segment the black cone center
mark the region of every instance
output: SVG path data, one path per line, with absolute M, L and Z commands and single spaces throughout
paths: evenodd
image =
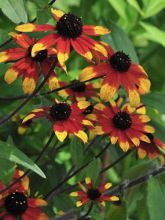
M 31 54 L 32 47 L 29 47 L 28 52 L 28 56 L 37 62 L 42 62 L 46 59 L 48 55 L 47 50 L 42 50 L 38 52 L 35 56 L 36 57 L 32 57 Z
M 149 138 L 151 142 L 153 141 L 154 137 L 152 134 L 148 133 L 146 133 L 147 137 Z
M 129 56 L 121 51 L 119 51 L 117 52 L 111 56 L 110 61 L 109 59 L 110 64 L 112 67 L 114 69 L 120 72 L 124 72 L 128 71 L 129 68 L 131 64 L 131 60 L 130 60 Z
M 64 120 L 68 119 L 71 113 L 71 108 L 69 104 L 65 103 L 57 103 L 53 105 L 50 109 L 50 114 L 54 121 L 57 121 Z
M 13 193 L 8 195 L 5 200 L 5 207 L 7 210 L 9 212 L 14 215 L 20 215 L 22 214 L 27 210 L 28 206 L 27 201 L 27 197 L 23 194 L 25 193 L 19 192 L 15 192 Z
M 80 92 L 80 93 L 85 91 L 86 87 L 85 83 L 81 82 L 78 81 L 80 80 L 73 80 L 72 82 L 73 86 L 71 88 L 72 91 L 75 92 Z
M 62 35 L 64 37 L 72 38 L 76 38 L 80 36 L 82 33 L 82 26 L 83 26 L 81 18 L 78 17 L 70 13 L 66 13 L 68 14 L 64 14 L 59 20 L 56 25 L 56 29 L 60 35 Z
M 92 113 L 94 109 L 93 105 L 89 105 L 84 111 L 83 114 L 86 115 L 91 114 Z
M 101 195 L 101 194 L 98 189 L 89 189 L 87 193 L 87 194 L 90 199 L 90 200 L 94 200 L 98 199 Z
M 115 127 L 121 130 L 125 130 L 129 128 L 130 128 L 130 127 L 132 123 L 132 121 L 128 113 L 123 111 L 124 112 L 119 112 L 113 117 L 112 121 Z

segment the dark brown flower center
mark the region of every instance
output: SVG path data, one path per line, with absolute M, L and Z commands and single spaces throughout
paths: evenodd
M 28 208 L 27 197 L 23 194 L 25 193 L 19 192 L 15 192 L 10 194 L 6 197 L 5 202 L 5 207 L 9 213 L 11 213 L 13 215 L 20 215 L 24 213 L 27 209 Z
M 71 90 L 74 92 L 80 92 L 80 93 L 85 91 L 86 87 L 85 83 L 81 82 L 78 80 L 74 80 L 73 79 L 72 84 Z
M 69 104 L 65 103 L 57 103 L 53 105 L 50 109 L 50 114 L 53 120 L 56 121 L 64 120 L 68 119 L 71 113 L 71 108 Z
M 70 13 L 66 13 L 68 14 L 64 14 L 59 20 L 56 25 L 56 29 L 60 35 L 62 35 L 64 37 L 72 38 L 76 38 L 80 36 L 82 33 L 82 26 L 83 26 L 81 18 L 78 17 Z
M 153 141 L 154 137 L 151 133 L 146 133 L 147 137 L 149 138 L 151 142 Z
M 123 111 L 124 112 L 119 112 L 113 117 L 112 121 L 115 127 L 121 130 L 125 130 L 131 127 L 132 122 L 131 118 L 128 113 Z
M 88 189 L 87 194 L 90 200 L 94 200 L 98 199 L 101 195 L 101 194 L 98 189 Z
M 109 61 L 109 62 L 113 69 L 114 69 L 120 72 L 125 72 L 129 70 L 127 69 L 129 69 L 131 65 L 131 61 L 128 55 L 121 51 L 119 51 L 117 52 L 111 56 L 110 60 Z
M 92 113 L 94 109 L 93 105 L 89 105 L 84 111 L 83 114 L 86 115 L 91 114 Z
M 48 54 L 47 51 L 48 50 L 42 50 L 38 52 L 35 56 L 36 57 L 32 57 L 31 54 L 32 47 L 33 46 L 29 47 L 28 52 L 28 56 L 37 62 L 42 62 L 46 59 Z

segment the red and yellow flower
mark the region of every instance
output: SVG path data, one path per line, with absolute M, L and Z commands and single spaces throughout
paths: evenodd
M 105 191 L 111 187 L 112 185 L 111 183 L 107 183 L 99 185 L 99 187 L 97 188 L 94 187 L 92 182 L 91 178 L 87 177 L 88 178 L 85 178 L 86 187 L 79 183 L 79 185 L 82 191 L 77 191 L 70 193 L 70 196 L 77 197 L 79 197 L 80 200 L 76 202 L 76 206 L 79 207 L 86 204 L 90 202 L 95 202 L 100 204 L 103 206 L 105 206 L 105 201 L 119 201 L 119 197 L 118 197 L 114 195 L 105 195 Z
M 34 198 L 29 196 L 29 179 L 26 175 L 23 179 L 13 186 L 11 187 L 6 191 L 0 194 L 0 211 L 1 209 L 0 215 L 0 219 L 7 220 L 15 220 L 19 218 L 22 220 L 47 220 L 49 219 L 47 215 L 41 210 L 41 207 L 47 206 L 47 202 L 44 200 L 40 198 Z M 20 170 L 16 169 L 14 176 L 11 183 L 17 179 L 24 174 L 24 172 Z M 0 182 L 0 189 L 1 191 L 4 187 L 4 186 L 2 182 Z
M 38 81 L 40 69 L 41 66 L 41 72 L 42 72 L 44 76 L 46 76 L 53 62 L 53 58 L 51 57 L 56 54 L 56 50 L 52 48 L 47 48 L 35 54 L 35 56 L 32 56 L 32 51 L 33 47 L 36 42 L 36 39 L 32 38 L 32 39 L 27 36 L 28 35 L 13 33 L 14 32 L 10 33 L 10 34 L 15 42 L 21 47 L 8 49 L 2 52 L 0 52 L 0 62 L 4 62 L 11 61 L 16 63 L 12 64 L 5 74 L 5 81 L 9 84 L 13 83 L 17 78 L 18 76 L 22 76 L 23 80 L 23 91 L 27 94 L 29 94 L 33 92 L 36 87 L 36 85 Z M 48 85 L 50 90 L 51 90 L 57 87 L 58 80 L 54 71 L 52 71 L 52 73 L 48 80 Z
M 143 142 L 149 143 L 151 142 L 146 133 L 154 133 L 154 129 L 152 126 L 145 124 L 150 121 L 150 119 L 147 115 L 141 114 L 137 114 L 136 112 L 136 108 L 132 108 L 128 105 L 124 105 L 123 108 L 119 109 L 114 101 L 108 106 L 106 106 L 100 103 L 95 106 L 95 114 L 97 115 L 97 119 L 99 123 L 95 130 L 96 134 L 100 135 L 105 134 L 110 135 L 110 140 L 112 144 L 116 144 L 118 142 L 123 151 L 126 151 L 131 148 L 135 146 L 139 146 L 140 145 L 140 141 L 145 141 Z
M 85 114 L 83 114 L 84 110 L 88 107 L 89 103 L 85 101 L 76 102 L 72 104 L 69 104 L 65 102 L 58 102 L 54 101 L 56 102 L 51 106 L 45 106 L 38 109 L 36 109 L 32 111 L 24 118 L 23 123 L 24 123 L 35 118 L 47 118 L 53 125 L 53 129 L 58 139 L 62 142 L 66 138 L 68 134 L 72 134 L 78 137 L 85 143 L 86 143 L 88 139 L 87 135 L 83 130 L 84 125 L 87 126 L 92 126 L 91 122 L 85 118 Z
M 44 37 L 36 43 L 32 50 L 32 56 L 34 57 L 38 51 L 46 49 L 53 45 L 57 44 L 57 55 L 60 65 L 64 66 L 65 61 L 67 61 L 69 57 L 71 45 L 77 53 L 84 57 L 88 60 L 92 60 L 93 56 L 93 51 L 97 51 L 103 54 L 106 58 L 107 52 L 104 46 L 92 39 L 85 35 L 98 36 L 107 34 L 110 32 L 108 29 L 101 26 L 97 26 L 83 25 L 81 18 L 74 15 L 70 13 L 65 13 L 62 11 L 55 9 L 51 9 L 52 14 L 57 23 L 56 22 L 56 26 L 47 24 L 40 25 L 36 24 L 29 23 L 20 25 L 16 27 L 16 31 L 27 32 L 32 32 L 51 31 L 52 33 Z
M 73 84 L 72 87 L 59 91 L 59 95 L 62 96 L 68 97 L 72 99 L 73 100 L 78 100 L 76 101 L 84 100 L 89 98 L 93 98 L 97 97 L 97 85 L 96 87 L 94 83 L 85 83 L 81 82 L 78 80 L 74 80 L 70 82 Z M 60 86 L 62 87 L 68 85 L 64 82 L 59 82 Z
M 87 67 L 80 72 L 80 81 L 83 81 L 91 79 L 91 78 L 104 76 L 104 80 L 103 80 L 100 92 L 100 95 L 101 99 L 105 101 L 109 101 L 116 93 L 118 89 L 121 85 L 125 88 L 128 94 L 129 98 L 129 100 L 132 106 L 137 106 L 140 102 L 140 94 L 144 94 L 148 92 L 150 88 L 150 82 L 148 78 L 147 74 L 144 69 L 140 65 L 133 63 L 128 55 L 121 51 L 115 52 L 113 50 L 110 46 L 106 46 L 109 55 L 107 60 L 104 59 L 105 62 L 95 65 Z
M 165 162 L 165 159 L 161 151 L 160 152 L 161 147 L 164 151 L 165 149 L 165 144 L 160 140 L 151 134 L 149 133 L 145 134 L 147 135 L 151 142 L 150 143 L 142 142 L 140 144 L 138 148 L 137 149 L 139 158 L 142 159 L 146 156 L 148 156 L 149 159 L 154 159 L 158 157 L 159 157 L 162 163 Z

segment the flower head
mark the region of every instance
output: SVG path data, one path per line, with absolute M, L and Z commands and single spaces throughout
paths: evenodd
M 94 83 L 85 83 L 81 82 L 78 80 L 73 80 L 71 81 L 72 87 L 59 91 L 59 95 L 61 96 L 65 96 L 71 98 L 73 100 L 78 100 L 76 101 L 84 100 L 88 98 L 97 97 L 97 92 L 96 87 Z M 59 82 L 60 86 L 64 86 L 67 84 L 64 82 Z
M 88 60 L 92 60 L 93 56 L 93 51 L 97 51 L 101 53 L 105 56 L 107 56 L 107 52 L 104 46 L 92 39 L 85 35 L 90 35 L 95 36 L 104 35 L 109 33 L 109 30 L 101 26 L 96 26 L 84 25 L 81 18 L 71 13 L 65 13 L 62 11 L 54 9 L 51 9 L 52 14 L 57 23 L 56 22 L 56 26 L 46 24 L 42 25 L 33 24 L 29 23 L 17 26 L 16 31 L 27 32 L 53 31 L 54 32 L 44 37 L 39 41 L 37 42 L 33 48 L 32 53 L 33 57 L 39 50 L 44 50 L 52 45 L 57 44 L 57 55 L 60 65 L 64 66 L 65 61 L 69 58 L 71 45 L 77 53 L 84 57 Z
M 81 200 L 77 201 L 76 206 L 79 207 L 86 204 L 91 201 L 94 202 L 100 203 L 103 206 L 105 206 L 105 201 L 119 201 L 119 197 L 118 197 L 114 195 L 105 195 L 105 191 L 111 187 L 112 185 L 111 183 L 107 183 L 99 185 L 99 187 L 97 188 L 94 187 L 92 181 L 91 182 L 91 178 L 88 177 L 86 178 L 85 179 L 86 187 L 79 183 L 79 185 L 82 190 L 83 191 L 76 191 L 71 193 L 70 195 L 74 197 L 79 197 L 79 199 Z
M 8 49 L 2 52 L 0 52 L 0 62 L 4 62 L 9 61 L 14 62 L 6 72 L 4 77 L 5 81 L 9 84 L 13 83 L 17 78 L 18 76 L 22 76 L 23 80 L 23 91 L 27 94 L 29 94 L 33 92 L 36 87 L 36 85 L 38 81 L 40 69 L 41 66 L 41 72 L 42 72 L 44 76 L 46 76 L 49 70 L 49 69 L 53 62 L 52 55 L 54 56 L 56 54 L 56 50 L 50 47 L 40 51 L 33 56 L 32 55 L 32 51 L 33 47 L 36 42 L 36 39 L 32 38 L 32 39 L 27 36 L 28 35 L 22 34 L 17 34 L 12 32 L 10 34 L 15 42 L 20 46 L 18 48 L 14 48 Z M 52 71 L 52 73 L 48 80 L 48 85 L 50 90 L 56 88 L 58 80 L 54 71 Z
M 163 155 L 160 150 L 161 148 L 165 150 L 165 144 L 153 135 L 149 133 L 146 134 L 150 140 L 150 143 L 142 142 L 140 144 L 138 148 L 137 149 L 139 158 L 142 159 L 146 156 L 151 159 L 153 159 L 159 157 L 163 163 L 165 160 L 165 159 Z
M 33 219 L 40 220 L 40 219 L 44 220 L 48 220 L 48 216 L 40 209 L 42 208 L 40 207 L 48 205 L 46 201 L 40 198 L 33 198 L 29 196 L 29 178 L 25 176 L 24 178 L 12 187 L 0 195 L 0 207 L 1 211 L 0 214 L 0 218 L 6 220 L 10 219 L 12 220 L 16 220 L 18 217 L 24 220 L 29 219 Z M 20 170 L 16 169 L 14 176 L 12 181 L 14 181 L 18 178 L 24 174 L 24 172 Z M 3 189 L 4 187 L 1 181 L 0 185 L 0 189 Z
M 104 80 L 103 80 L 100 92 L 100 97 L 105 101 L 110 101 L 111 98 L 115 95 L 117 91 L 121 84 L 124 88 L 125 88 L 128 94 L 129 98 L 129 100 L 132 106 L 137 106 L 140 102 L 140 94 L 144 94 L 148 92 L 150 88 L 150 82 L 146 73 L 143 68 L 139 65 L 132 62 L 131 58 L 125 53 L 121 51 L 114 52 L 112 48 L 109 47 L 111 46 L 107 46 L 108 53 L 109 55 L 108 59 L 104 60 L 105 62 L 95 65 L 87 67 L 80 73 L 80 81 L 83 81 L 88 80 L 92 78 L 101 76 L 105 76 Z
M 88 126 L 92 126 L 92 123 L 88 120 L 86 119 L 84 114 L 83 113 L 89 104 L 85 101 L 79 101 L 81 102 L 76 102 L 72 104 L 69 104 L 65 102 L 56 102 L 51 106 L 45 106 L 38 109 L 36 109 L 32 111 L 24 118 L 23 123 L 24 123 L 35 118 L 46 118 L 52 123 L 53 127 L 53 129 L 57 137 L 60 141 L 64 141 L 68 134 L 72 134 L 80 138 L 84 143 L 87 142 L 88 137 L 87 136 L 87 135 L 83 130 L 84 125 Z
M 137 114 L 135 108 L 129 108 L 129 105 L 124 105 L 123 108 L 119 109 L 116 104 L 115 102 L 111 102 L 111 105 L 107 106 L 104 105 L 100 103 L 95 106 L 95 112 L 97 116 L 97 119 L 99 123 L 99 126 L 96 126 L 95 132 L 100 135 L 102 134 L 106 134 L 110 135 L 110 139 L 112 144 L 115 144 L 118 140 L 119 146 L 123 149 L 121 150 L 126 151 L 131 148 L 135 146 L 139 146 L 140 145 L 140 141 L 144 141 L 145 142 L 150 143 L 150 140 L 146 134 L 147 133 L 154 133 L 154 128 L 146 124 L 146 122 L 150 121 L 150 118 L 146 115 Z

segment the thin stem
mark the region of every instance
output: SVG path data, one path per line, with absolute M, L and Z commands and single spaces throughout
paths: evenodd
M 122 192 L 127 189 L 135 186 L 145 182 L 148 180 L 152 177 L 159 175 L 163 172 L 165 171 L 165 165 L 163 165 L 149 172 L 144 175 L 133 180 L 127 180 L 122 182 L 122 183 L 108 191 L 107 195 L 108 194 L 118 194 L 116 193 Z
M 105 167 L 100 171 L 100 175 L 101 174 L 112 168 L 112 167 L 116 165 L 122 160 L 126 157 L 131 153 L 134 151 L 132 150 L 130 150 L 120 156 L 117 160 Z
M 89 207 L 87 211 L 82 217 L 78 218 L 78 220 L 82 220 L 86 218 L 87 216 L 88 218 L 88 216 L 92 210 L 93 209 L 93 205 L 94 205 L 92 201 L 90 205 L 89 206 Z
M 52 141 L 54 136 L 54 132 L 52 132 L 49 139 L 48 140 L 46 144 L 38 156 L 34 162 L 35 163 L 36 163 L 40 160 L 42 156 L 45 152 L 49 146 Z M 4 193 L 5 191 L 9 189 L 13 186 L 20 181 L 27 175 L 31 172 L 31 170 L 27 170 L 25 173 L 13 182 L 7 187 L 1 190 L 0 193 Z
M 56 2 L 56 0 L 53 0 L 49 2 L 48 5 L 50 6 Z
M 4 41 L 1 45 L 0 43 L 0 48 L 4 47 L 6 45 L 12 41 L 12 38 L 7 39 L 5 42 Z
M 20 110 L 36 95 L 41 89 L 44 85 L 46 81 L 47 81 L 51 74 L 57 63 L 57 59 L 56 59 L 51 66 L 46 77 L 44 79 L 35 91 L 24 100 L 14 111 L 5 117 L 0 121 L 0 125 L 4 124 L 6 122 L 11 118 Z
M 85 164 L 80 167 L 77 169 L 71 174 L 65 178 L 60 182 L 50 191 L 49 191 L 45 197 L 46 200 L 50 200 L 56 193 L 57 190 L 63 186 L 63 184 L 64 184 L 74 176 L 79 173 L 79 172 L 85 168 L 92 162 L 96 159 L 100 157 L 103 152 L 109 147 L 110 143 L 108 143 L 97 155 Z
M 75 87 L 73 86 L 79 85 L 79 82 L 73 82 L 75 83 L 70 83 L 62 87 L 57 88 L 48 92 L 43 93 L 39 94 L 35 94 L 34 98 L 39 96 L 43 96 L 51 94 L 55 92 L 57 92 L 65 89 Z M 10 101 L 14 100 L 13 101 L 27 98 L 29 96 L 25 95 L 21 95 L 23 96 L 8 97 L 0 97 L 0 102 L 1 100 L 4 101 Z M 102 76 L 96 77 L 83 81 L 82 82 L 84 83 L 92 81 L 97 79 L 105 77 L 104 76 L 103 74 Z

